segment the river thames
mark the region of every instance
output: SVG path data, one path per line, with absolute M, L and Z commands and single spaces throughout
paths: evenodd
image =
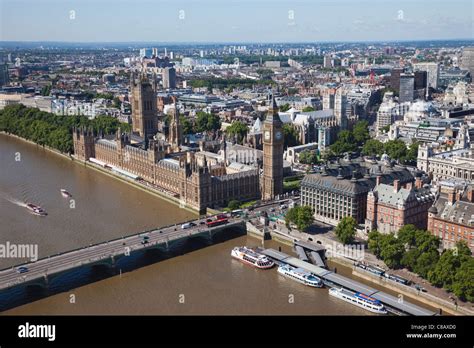
M 197 314 L 207 315 L 218 314 L 226 315 L 239 314 L 326 315 L 370 315 L 370 313 L 329 296 L 327 289 L 314 289 L 280 276 L 275 269 L 263 271 L 249 267 L 229 257 L 231 249 L 238 245 L 261 246 L 261 242 L 249 236 L 244 236 L 180 256 L 58 294 L 8 310 L 5 314 L 25 315 L 42 314 Z M 37 244 L 41 257 L 138 232 L 144 230 L 189 220 L 197 216 L 166 201 L 31 144 L 0 134 L 0 233 L 2 243 Z M 31 215 L 24 206 L 25 201 L 42 206 L 49 213 L 45 218 Z M 0 268 L 10 267 L 25 261 L 20 259 L 0 259 Z M 284 252 L 293 254 L 290 248 L 269 240 L 264 247 L 282 248 Z M 59 194 L 62 187 L 72 194 L 72 202 Z M 339 273 L 349 275 L 350 271 L 338 266 Z M 70 303 L 71 294 L 75 295 L 75 303 Z

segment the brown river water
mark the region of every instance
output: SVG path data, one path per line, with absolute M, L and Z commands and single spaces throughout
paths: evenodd
M 249 236 L 244 236 L 211 246 L 74 289 L 48 297 L 8 310 L 5 314 L 23 315 L 42 314 L 145 314 L 149 315 L 172 314 L 232 315 L 237 314 L 326 315 L 371 315 L 371 313 L 329 296 L 327 289 L 314 289 L 280 276 L 274 268 L 270 270 L 258 270 L 245 265 L 230 257 L 231 248 L 238 245 L 261 246 L 261 241 Z M 0 243 L 37 244 L 40 257 L 123 236 L 144 230 L 185 221 L 197 216 L 192 213 L 145 192 L 26 142 L 0 134 Z M 38 217 L 30 214 L 23 205 L 26 201 L 42 206 L 48 213 L 48 217 Z M 282 248 L 283 252 L 294 254 L 291 248 L 272 241 L 266 241 L 264 247 Z M 24 260 L 0 258 L 0 268 L 10 267 Z M 72 208 L 68 199 L 63 198 L 59 192 L 62 187 L 72 194 L 75 204 Z M 350 276 L 350 270 L 338 266 L 339 272 Z M 75 303 L 70 303 L 71 294 L 75 295 Z

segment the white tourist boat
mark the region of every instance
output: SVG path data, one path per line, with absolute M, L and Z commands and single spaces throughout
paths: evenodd
M 63 197 L 68 198 L 72 197 L 72 195 L 66 190 L 65 189 L 61 189 L 60 191 Z
M 26 207 L 32 214 L 40 216 L 46 216 L 47 214 L 45 210 L 39 206 L 35 205 L 31 203 L 27 203 L 26 206 Z
M 231 252 L 231 256 L 235 258 L 244 263 L 251 265 L 260 269 L 268 269 L 274 267 L 274 262 L 268 258 L 264 255 L 244 246 L 240 247 L 235 247 Z
M 281 265 L 278 269 L 278 273 L 284 276 L 294 280 L 308 286 L 321 288 L 324 285 L 321 279 L 313 274 L 301 268 L 296 268 L 289 265 Z
M 355 293 L 351 291 L 347 290 L 343 288 L 332 288 L 328 291 L 330 295 L 338 298 L 357 306 L 367 310 L 374 313 L 381 314 L 386 314 L 387 311 L 382 303 L 378 300 L 367 295 L 360 293 Z

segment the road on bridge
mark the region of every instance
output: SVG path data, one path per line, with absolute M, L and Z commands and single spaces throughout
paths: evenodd
M 22 265 L 27 267 L 28 271 L 20 274 L 17 270 L 18 266 L 13 267 L 0 271 L 0 290 L 11 286 L 47 276 L 47 275 L 84 265 L 90 264 L 100 260 L 110 258 L 114 256 L 127 254 L 140 249 L 145 249 L 155 245 L 165 243 L 182 237 L 187 235 L 189 236 L 211 230 L 217 227 L 209 228 L 205 223 L 207 219 L 192 221 L 197 225 L 183 230 L 182 225 L 177 225 L 169 226 L 164 228 L 140 233 L 114 240 L 105 242 L 75 250 L 62 253 L 44 258 Z M 241 222 L 240 218 L 230 218 L 227 226 Z M 144 243 L 144 236 L 148 237 L 147 243 Z

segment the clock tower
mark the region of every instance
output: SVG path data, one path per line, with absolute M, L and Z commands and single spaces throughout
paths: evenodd
M 283 146 L 284 142 L 282 128 L 282 122 L 279 117 L 278 110 L 273 94 L 269 96 L 269 110 L 263 125 L 263 170 L 262 187 L 261 191 L 262 195 L 262 200 L 270 200 L 283 193 Z

